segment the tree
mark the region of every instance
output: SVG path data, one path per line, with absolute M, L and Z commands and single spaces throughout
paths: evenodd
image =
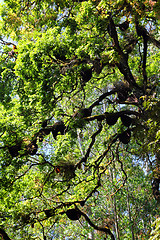
M 74 225 L 80 239 L 104 239 L 104 237 L 112 239 L 128 239 L 149 238 L 152 223 L 157 216 L 156 209 L 160 200 L 159 184 L 160 180 L 160 131 L 159 127 L 160 111 L 159 95 L 160 91 L 159 78 L 160 47 L 159 34 L 159 1 L 107 1 L 103 0 L 99 1 L 92 0 L 84 1 L 17 1 L 5 1 L 1 7 L 1 41 L 0 120 L 1 141 L 0 143 L 1 167 L 0 195 L 1 199 L 0 210 L 2 222 L 0 233 L 4 239 L 39 239 L 60 239 L 66 237 L 74 239 Z M 66 229 L 68 222 L 75 222 Z
M 151 235 L 150 240 L 154 239 L 158 239 L 160 235 L 159 226 L 160 226 L 159 222 L 159 218 L 157 218 L 155 222 L 154 221 L 153 226 L 155 226 L 155 228 L 151 233 L 152 237 Z

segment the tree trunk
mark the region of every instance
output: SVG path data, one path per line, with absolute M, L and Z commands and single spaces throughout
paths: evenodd
M 80 136 L 80 132 L 77 128 L 77 138 L 79 146 L 80 151 L 83 158 L 85 155 L 85 154 L 82 147 L 82 140 Z M 84 171 L 85 170 L 85 166 L 83 162 L 82 164 L 82 170 Z
M 115 227 L 116 239 L 119 240 L 120 240 L 119 232 L 118 221 L 117 207 L 116 202 L 116 198 L 114 194 L 112 198 L 113 199 L 112 208 L 114 213 Z M 114 174 L 111 168 L 110 169 L 110 174 L 112 183 L 113 185 L 114 175 Z
M 0 236 L 2 236 L 2 239 L 5 240 L 11 240 L 5 231 L 5 229 L 4 231 L 1 227 L 0 229 Z
M 131 212 L 130 208 L 129 199 L 129 194 L 127 193 L 127 205 L 129 217 L 130 224 L 132 221 Z M 132 223 L 131 228 L 132 240 L 135 240 L 134 234 L 134 230 L 133 225 Z M 127 188 L 127 192 L 130 192 L 129 191 L 128 186 Z
M 77 137 L 79 145 L 79 146 L 81 153 L 82 157 L 84 157 L 84 152 L 82 148 L 82 140 L 81 139 L 79 130 L 77 130 Z M 89 239 L 91 240 L 95 240 L 94 234 L 94 230 L 92 230 L 91 233 L 88 234 Z M 88 210 L 88 215 L 91 215 L 92 214 L 91 209 L 92 208 L 88 208 L 89 212 Z M 83 163 L 82 168 L 84 172 L 84 170 L 85 167 Z

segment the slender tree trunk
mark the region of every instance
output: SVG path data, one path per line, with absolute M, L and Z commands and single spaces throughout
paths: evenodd
M 79 148 L 82 156 L 83 158 L 85 154 L 84 153 L 82 146 L 82 141 L 80 136 L 80 132 L 77 128 L 77 138 L 79 146 Z M 85 167 L 83 162 L 82 165 L 82 169 L 84 172 Z
M 82 157 L 84 156 L 84 152 L 82 148 L 82 143 L 80 135 L 80 132 L 77 128 L 77 136 L 79 147 Z
M 94 231 L 93 229 L 89 234 L 89 239 L 94 240 L 95 240 L 95 236 Z M 89 207 L 87 208 L 88 212 L 88 215 L 91 216 L 92 214 L 91 208 Z
M 117 207 L 116 202 L 116 198 L 114 194 L 112 198 L 113 199 L 112 208 L 114 213 L 115 227 L 116 239 L 119 240 L 120 240 L 119 232 L 118 221 Z M 111 168 L 110 169 L 110 174 L 112 183 L 113 185 L 114 175 L 114 174 Z
M 127 194 L 127 205 L 129 217 L 130 224 L 132 221 L 131 212 L 130 207 L 129 198 L 129 194 Z M 131 226 L 132 240 L 135 240 L 134 233 L 133 223 Z M 128 186 L 127 188 L 127 192 L 129 192 Z
M 80 150 L 82 157 L 84 157 L 84 155 L 85 155 L 83 150 L 82 147 L 82 140 L 81 139 L 79 130 L 77 130 L 77 137 Z M 95 240 L 94 234 L 94 230 L 92 230 L 89 236 L 89 239 L 94 240 Z M 88 208 L 88 215 L 91 215 L 92 214 L 91 209 L 92 208 Z M 84 172 L 84 170 L 85 167 L 83 163 L 82 168 Z
M 114 213 L 115 221 L 115 226 L 116 236 L 117 240 L 120 240 L 119 232 L 118 221 L 118 216 L 117 211 L 116 200 L 114 196 L 113 199 L 114 207 L 113 205 L 114 209 Z

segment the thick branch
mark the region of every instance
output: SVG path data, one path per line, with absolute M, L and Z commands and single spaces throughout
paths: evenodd
M 139 88 L 139 87 L 136 83 L 134 78 L 128 65 L 127 58 L 127 56 L 123 56 L 125 57 L 121 57 L 120 61 L 116 63 L 117 66 L 120 71 L 124 76 L 126 80 L 130 85 L 131 87 L 135 86 L 133 87 Z
M 136 23 L 136 28 L 137 34 L 138 36 L 142 36 L 144 38 L 145 37 L 157 47 L 160 48 L 160 41 L 156 40 L 146 29 L 146 28 L 140 25 L 139 24 L 138 20 L 136 20 L 135 25 Z
M 92 138 L 92 140 L 90 144 L 86 154 L 85 154 L 84 159 L 83 157 L 81 162 L 86 162 L 88 157 L 89 157 L 89 156 L 91 149 L 95 142 L 96 137 L 102 130 L 102 124 L 100 123 L 99 129 L 93 134 L 91 138 Z
M 135 111 L 129 110 L 125 110 L 123 111 L 118 112 L 114 113 L 110 113 L 106 112 L 104 114 L 91 116 L 92 117 L 87 117 L 87 121 L 91 121 L 96 120 L 101 121 L 108 118 L 113 117 L 120 117 L 125 114 L 129 115 L 133 115 L 138 116 L 141 114 Z
M 3 240 L 11 240 L 8 235 L 5 231 L 4 229 L 0 228 L 0 235 L 1 235 Z
M 138 21 L 136 21 L 136 27 L 137 35 L 141 37 L 142 35 L 143 39 L 143 45 L 144 43 L 143 53 L 143 62 L 142 67 L 144 82 L 144 90 L 145 90 L 147 82 L 146 64 L 147 56 L 147 45 L 149 37 L 149 33 L 147 31 L 144 27 L 140 26 Z
M 159 189 L 160 183 L 160 178 L 156 178 L 153 180 L 152 187 L 153 194 L 158 203 L 160 203 L 160 193 Z
M 114 47 L 115 47 L 121 57 L 123 54 L 123 52 L 119 44 L 117 31 L 116 28 L 116 27 L 111 16 L 109 18 L 108 30 L 107 28 L 109 34 L 113 40 Z
M 125 55 L 121 48 L 119 44 L 117 31 L 113 20 L 111 16 L 109 17 L 108 32 L 109 34 L 113 40 L 114 45 L 115 49 L 118 53 L 120 57 L 120 60 L 116 64 L 120 71 L 124 76 L 127 81 L 130 85 L 131 87 L 134 86 L 138 88 L 140 87 L 137 85 L 135 80 L 128 65 L 128 59 L 127 55 Z
M 90 219 L 85 213 L 80 210 L 78 210 L 82 213 L 81 214 L 89 224 L 89 225 L 95 229 L 96 230 L 101 231 L 105 233 L 107 236 L 109 234 L 110 235 L 112 240 L 115 240 L 114 236 L 108 226 L 104 227 L 99 227 L 93 223 Z
M 108 96 L 112 95 L 112 94 L 116 93 L 116 89 L 114 89 L 109 92 L 107 92 L 101 95 L 98 99 L 98 100 L 93 103 L 89 108 L 91 109 L 96 106 L 99 105 L 100 102 Z

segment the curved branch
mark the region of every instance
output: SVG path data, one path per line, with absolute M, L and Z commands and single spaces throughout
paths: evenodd
M 101 95 L 98 99 L 98 100 L 93 103 L 89 108 L 91 109 L 96 106 L 99 105 L 100 102 L 108 96 L 109 96 L 117 92 L 116 89 L 114 89 L 109 92 L 107 92 Z
M 160 41 L 156 40 L 146 29 L 146 28 L 140 25 L 139 24 L 138 20 L 136 20 L 135 25 L 136 23 L 136 27 L 137 35 L 141 37 L 141 35 L 144 39 L 144 37 L 146 38 L 151 42 L 158 48 L 160 48 Z
M 85 155 L 82 159 L 81 162 L 86 162 L 88 157 L 89 157 L 89 156 L 91 149 L 95 142 L 96 137 L 102 130 L 102 125 L 100 122 L 99 129 L 91 136 L 92 140 L 90 144 L 86 154 Z M 80 164 L 79 162 L 78 164 Z
M 87 215 L 79 209 L 77 208 L 80 212 L 82 216 L 83 216 L 90 226 L 94 228 L 96 230 L 103 232 L 107 235 L 109 234 L 110 235 L 112 240 L 115 240 L 115 238 L 113 234 L 109 228 L 108 226 L 104 227 L 99 227 L 93 223 Z

